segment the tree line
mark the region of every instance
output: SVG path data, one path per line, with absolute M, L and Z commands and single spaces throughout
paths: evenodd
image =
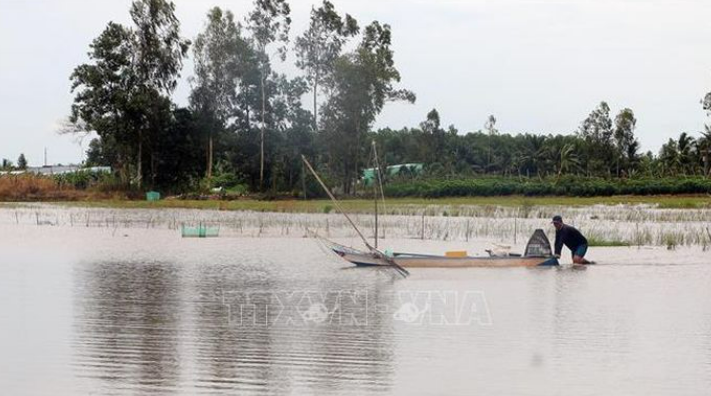
M 396 130 L 385 128 L 371 133 L 370 138 L 376 141 L 384 154 L 384 163 L 391 164 L 418 161 L 425 162 L 428 175 L 440 178 L 455 178 L 464 176 L 489 175 L 544 178 L 559 178 L 565 175 L 592 178 L 651 178 L 685 176 L 709 176 L 709 156 L 711 149 L 711 126 L 706 126 L 697 138 L 686 132 L 682 132 L 677 139 L 671 138 L 663 145 L 658 153 L 640 151 L 640 145 L 635 135 L 637 121 L 632 110 L 625 107 L 612 118 L 607 102 L 602 102 L 582 122 L 578 130 L 571 134 L 543 135 L 526 133 L 513 135 L 499 133 L 496 127 L 496 117 L 490 116 L 481 131 L 462 134 L 454 127 L 442 128 L 439 113 L 433 109 L 419 127 Z M 711 94 L 704 103 L 711 103 Z
M 635 135 L 636 119 L 632 109 L 622 109 L 612 118 L 609 106 L 603 101 L 582 123 L 578 131 L 570 135 L 504 134 L 498 131 L 492 115 L 480 131 L 460 135 L 454 126 L 443 128 L 435 108 L 417 128 L 371 130 L 374 121 L 388 101 L 415 102 L 415 93 L 397 86 L 401 77 L 394 63 L 391 26 L 375 20 L 364 26 L 349 14 L 339 13 L 328 0 L 311 9 L 308 28 L 291 39 L 291 10 L 286 0 L 255 0 L 251 11 L 239 19 L 231 11 L 215 7 L 208 11 L 202 31 L 190 41 L 182 36 L 174 4 L 166 0 L 135 0 L 130 7 L 131 26 L 111 22 L 90 45 L 89 62 L 76 67 L 70 77 L 74 99 L 66 132 L 98 134 L 89 144 L 87 165 L 110 165 L 125 186 L 166 189 L 174 192 L 244 185 L 251 191 L 296 192 L 309 189 L 300 157 L 309 157 L 322 175 L 346 194 L 355 193 L 362 169 L 371 165 L 371 141 L 376 141 L 383 165 L 410 162 L 424 162 L 426 177 L 447 178 L 491 175 L 544 178 L 577 175 L 586 177 L 631 178 L 643 176 L 709 175 L 708 154 L 711 132 L 708 126 L 699 139 L 685 133 L 665 144 L 658 154 L 641 152 Z M 188 106 L 179 106 L 171 100 L 186 59 L 191 53 L 194 65 Z M 274 61 L 285 61 L 290 55 L 301 76 L 288 76 L 273 69 Z M 703 102 L 704 109 L 711 112 L 711 93 Z M 310 104 L 301 103 L 308 95 Z
M 90 142 L 87 163 L 112 166 L 127 185 L 161 187 L 175 190 L 229 182 L 247 184 L 252 191 L 292 191 L 303 185 L 300 155 L 313 158 L 320 168 L 341 182 L 346 192 L 354 185 L 362 165 L 359 150 L 375 118 L 387 101 L 399 100 L 414 101 L 415 97 L 410 91 L 395 88 L 401 76 L 394 66 L 390 26 L 374 21 L 363 27 L 350 15 L 338 13 L 328 0 L 311 10 L 309 28 L 290 43 L 290 7 L 285 0 L 255 0 L 252 10 L 239 21 L 230 11 L 215 7 L 208 12 L 204 28 L 191 42 L 180 35 L 180 23 L 176 17 L 174 3 L 164 0 L 136 0 L 130 8 L 132 27 L 111 22 L 90 45 L 90 62 L 77 66 L 70 77 L 75 95 L 70 118 L 72 132 L 96 131 L 98 138 Z M 195 62 L 188 107 L 179 107 L 170 98 L 190 47 Z M 272 69 L 274 57 L 284 60 L 289 53 L 295 54 L 295 64 L 304 74 L 293 78 Z M 307 110 L 301 100 L 308 91 L 313 94 L 313 108 Z
M 4 157 L 0 163 L 0 171 L 24 170 L 28 168 L 28 163 L 24 154 L 25 153 L 21 153 L 17 160 L 16 166 L 11 160 L 5 158 Z

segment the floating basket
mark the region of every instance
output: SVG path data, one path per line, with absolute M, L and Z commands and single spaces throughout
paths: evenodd
M 187 226 L 183 225 L 181 228 L 181 233 L 182 237 L 194 237 L 198 238 L 215 237 L 219 237 L 219 227 L 211 227 L 201 224 L 197 226 Z

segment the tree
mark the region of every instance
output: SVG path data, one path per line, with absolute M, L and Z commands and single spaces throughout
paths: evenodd
M 711 124 L 706 124 L 702 133 L 702 137 L 699 141 L 699 147 L 702 158 L 704 170 L 704 176 L 707 177 L 711 176 L 711 167 L 709 166 L 711 151 Z M 702 101 L 703 109 L 707 111 L 707 115 L 711 115 L 711 91 L 705 95 L 705 97 Z
M 114 166 L 118 170 L 125 181 L 129 178 L 128 162 L 134 157 L 132 140 L 134 127 L 127 115 L 133 110 L 130 103 L 134 92 L 135 71 L 133 67 L 133 32 L 124 26 L 110 22 L 101 34 L 90 45 L 91 50 L 88 54 L 93 63 L 83 64 L 75 68 L 70 78 L 72 82 L 72 90 L 75 94 L 71 110 L 70 123 L 82 122 L 97 132 L 103 144 L 112 144 L 116 155 Z
M 662 174 L 668 176 L 676 176 L 681 168 L 681 163 L 678 148 L 678 143 L 674 139 L 670 138 L 666 144 L 662 145 L 659 155 L 659 160 L 661 164 L 662 168 Z
M 704 129 L 701 133 L 702 136 L 697 140 L 697 146 L 702 164 L 703 168 L 703 173 L 704 177 L 710 177 L 709 160 L 709 154 L 711 154 L 711 125 L 705 125 Z
M 323 80 L 330 78 L 333 70 L 335 60 L 340 56 L 342 48 L 348 38 L 358 33 L 359 29 L 357 21 L 348 14 L 341 18 L 330 1 L 324 0 L 321 7 L 316 9 L 312 7 L 309 28 L 295 40 L 295 48 L 297 57 L 296 66 L 305 71 L 307 80 L 311 86 L 313 94 L 313 131 L 318 130 L 318 101 L 317 96 Z
M 193 191 L 199 187 L 199 181 L 205 170 L 206 166 L 203 153 L 194 149 L 201 146 L 204 135 L 204 131 L 200 129 L 196 114 L 185 108 L 176 108 L 172 112 L 171 122 L 166 128 L 161 129 L 159 137 L 162 144 L 156 148 L 154 161 L 155 175 L 154 184 L 165 190 L 179 192 L 192 190 Z
M 489 141 L 488 150 L 487 163 L 486 168 L 486 172 L 489 172 L 491 169 L 493 157 L 493 139 L 496 134 L 498 134 L 498 130 L 496 128 L 496 119 L 494 115 L 490 115 L 487 120 L 485 124 L 485 129 L 488 133 L 488 138 L 489 136 L 488 143 Z
M 445 161 L 444 149 L 445 141 L 445 130 L 441 126 L 440 115 L 436 109 L 432 109 L 426 116 L 426 120 L 420 123 L 420 127 L 425 136 L 424 148 L 423 150 L 427 155 L 419 160 L 427 160 L 430 163 Z
M 696 143 L 695 139 L 686 132 L 682 132 L 679 137 L 676 145 L 677 151 L 677 160 L 679 168 L 683 175 L 693 174 L 695 165 L 694 154 Z
M 25 156 L 24 153 L 21 153 L 18 158 L 17 163 L 17 168 L 21 170 L 25 170 L 27 168 L 28 164 Z
M 585 161 L 588 174 L 603 173 L 609 173 L 612 162 L 614 152 L 612 142 L 613 131 L 612 122 L 609 115 L 610 109 L 607 103 L 603 101 L 599 105 L 583 122 L 579 131 L 580 135 L 586 142 L 586 154 Z
M 197 35 L 193 49 L 195 66 L 194 86 L 190 96 L 191 108 L 202 117 L 202 125 L 207 132 L 206 176 L 208 180 L 212 175 L 214 140 L 215 134 L 224 130 L 230 119 L 234 117 L 239 107 L 237 90 L 249 64 L 252 49 L 249 44 L 241 35 L 241 27 L 235 23 L 233 14 L 229 11 L 223 12 L 218 6 L 207 12 L 208 19 L 203 32 Z
M 358 175 L 360 167 L 359 158 L 364 150 L 362 146 L 364 135 L 387 101 L 400 100 L 415 102 L 415 94 L 407 90 L 395 89 L 393 83 L 400 81 L 400 74 L 394 65 L 390 26 L 374 21 L 365 30 L 360 44 L 355 51 L 341 56 L 336 60 L 332 79 L 327 83 L 332 95 L 323 108 L 322 122 L 324 126 L 322 136 L 329 151 L 332 169 L 342 176 L 344 193 L 350 193 L 352 182 Z
M 260 56 L 258 57 L 260 64 L 260 86 L 262 103 L 260 137 L 260 189 L 263 189 L 264 171 L 264 137 L 266 125 L 266 81 L 269 69 L 269 57 L 266 49 L 272 42 L 281 42 L 283 45 L 276 49 L 283 61 L 286 57 L 286 47 L 291 21 L 289 4 L 284 0 L 255 0 L 254 4 L 255 8 L 248 16 L 248 27 L 251 31 Z
M 564 171 L 569 172 L 577 167 L 578 163 L 574 144 L 570 143 L 566 143 L 561 147 L 556 156 L 557 158 L 557 164 L 558 170 L 557 174 L 560 179 Z
M 169 96 L 175 88 L 183 59 L 190 43 L 179 36 L 179 23 L 174 13 L 174 4 L 165 0 L 137 0 L 132 3 L 130 14 L 136 30 L 111 22 L 100 36 L 92 42 L 89 55 L 92 63 L 78 66 L 71 75 L 72 91 L 76 92 L 70 122 L 83 121 L 89 129 L 96 131 L 102 144 L 112 143 L 117 154 L 118 166 L 126 177 L 134 172 L 136 184 L 142 186 L 144 171 L 143 163 L 145 154 L 152 164 L 156 163 L 152 147 L 158 144 L 157 137 L 160 131 L 169 125 L 171 116 Z M 136 165 L 135 171 L 131 173 L 129 165 L 132 160 Z M 151 166 L 152 177 L 156 176 Z M 144 153 L 144 145 L 149 149 Z
M 142 111 L 137 111 L 135 120 L 138 133 L 137 174 L 137 184 L 141 186 L 143 173 L 142 164 L 144 138 L 152 143 L 150 134 L 159 131 L 161 126 L 165 126 L 166 120 L 159 117 L 166 114 L 170 103 L 167 97 L 175 89 L 182 65 L 182 60 L 186 56 L 190 42 L 180 37 L 180 24 L 175 14 L 175 5 L 165 0 L 135 0 L 131 6 L 130 15 L 136 27 L 133 49 L 133 58 L 138 96 L 134 102 L 143 104 Z M 154 157 L 151 152 L 151 163 Z
M 615 140 L 617 176 L 619 177 L 621 171 L 629 172 L 631 166 L 636 162 L 638 143 L 634 135 L 635 126 L 637 121 L 632 110 L 626 107 L 615 117 L 614 142 Z

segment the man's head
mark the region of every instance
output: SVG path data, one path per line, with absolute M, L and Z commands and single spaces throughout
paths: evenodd
M 552 220 L 552 223 L 557 230 L 559 230 L 563 225 L 563 221 L 561 216 L 559 215 L 555 215 Z

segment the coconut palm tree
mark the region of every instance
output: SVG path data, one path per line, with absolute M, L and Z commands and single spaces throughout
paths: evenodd
M 567 143 L 562 146 L 558 152 L 557 158 L 558 162 L 558 178 L 560 178 L 564 170 L 569 173 L 569 172 L 573 171 L 579 167 L 579 162 L 577 154 L 575 150 L 575 145 L 572 143 Z
M 678 162 L 681 171 L 684 176 L 694 173 L 694 163 L 693 156 L 695 149 L 695 139 L 686 132 L 682 132 L 679 137 L 677 144 Z

